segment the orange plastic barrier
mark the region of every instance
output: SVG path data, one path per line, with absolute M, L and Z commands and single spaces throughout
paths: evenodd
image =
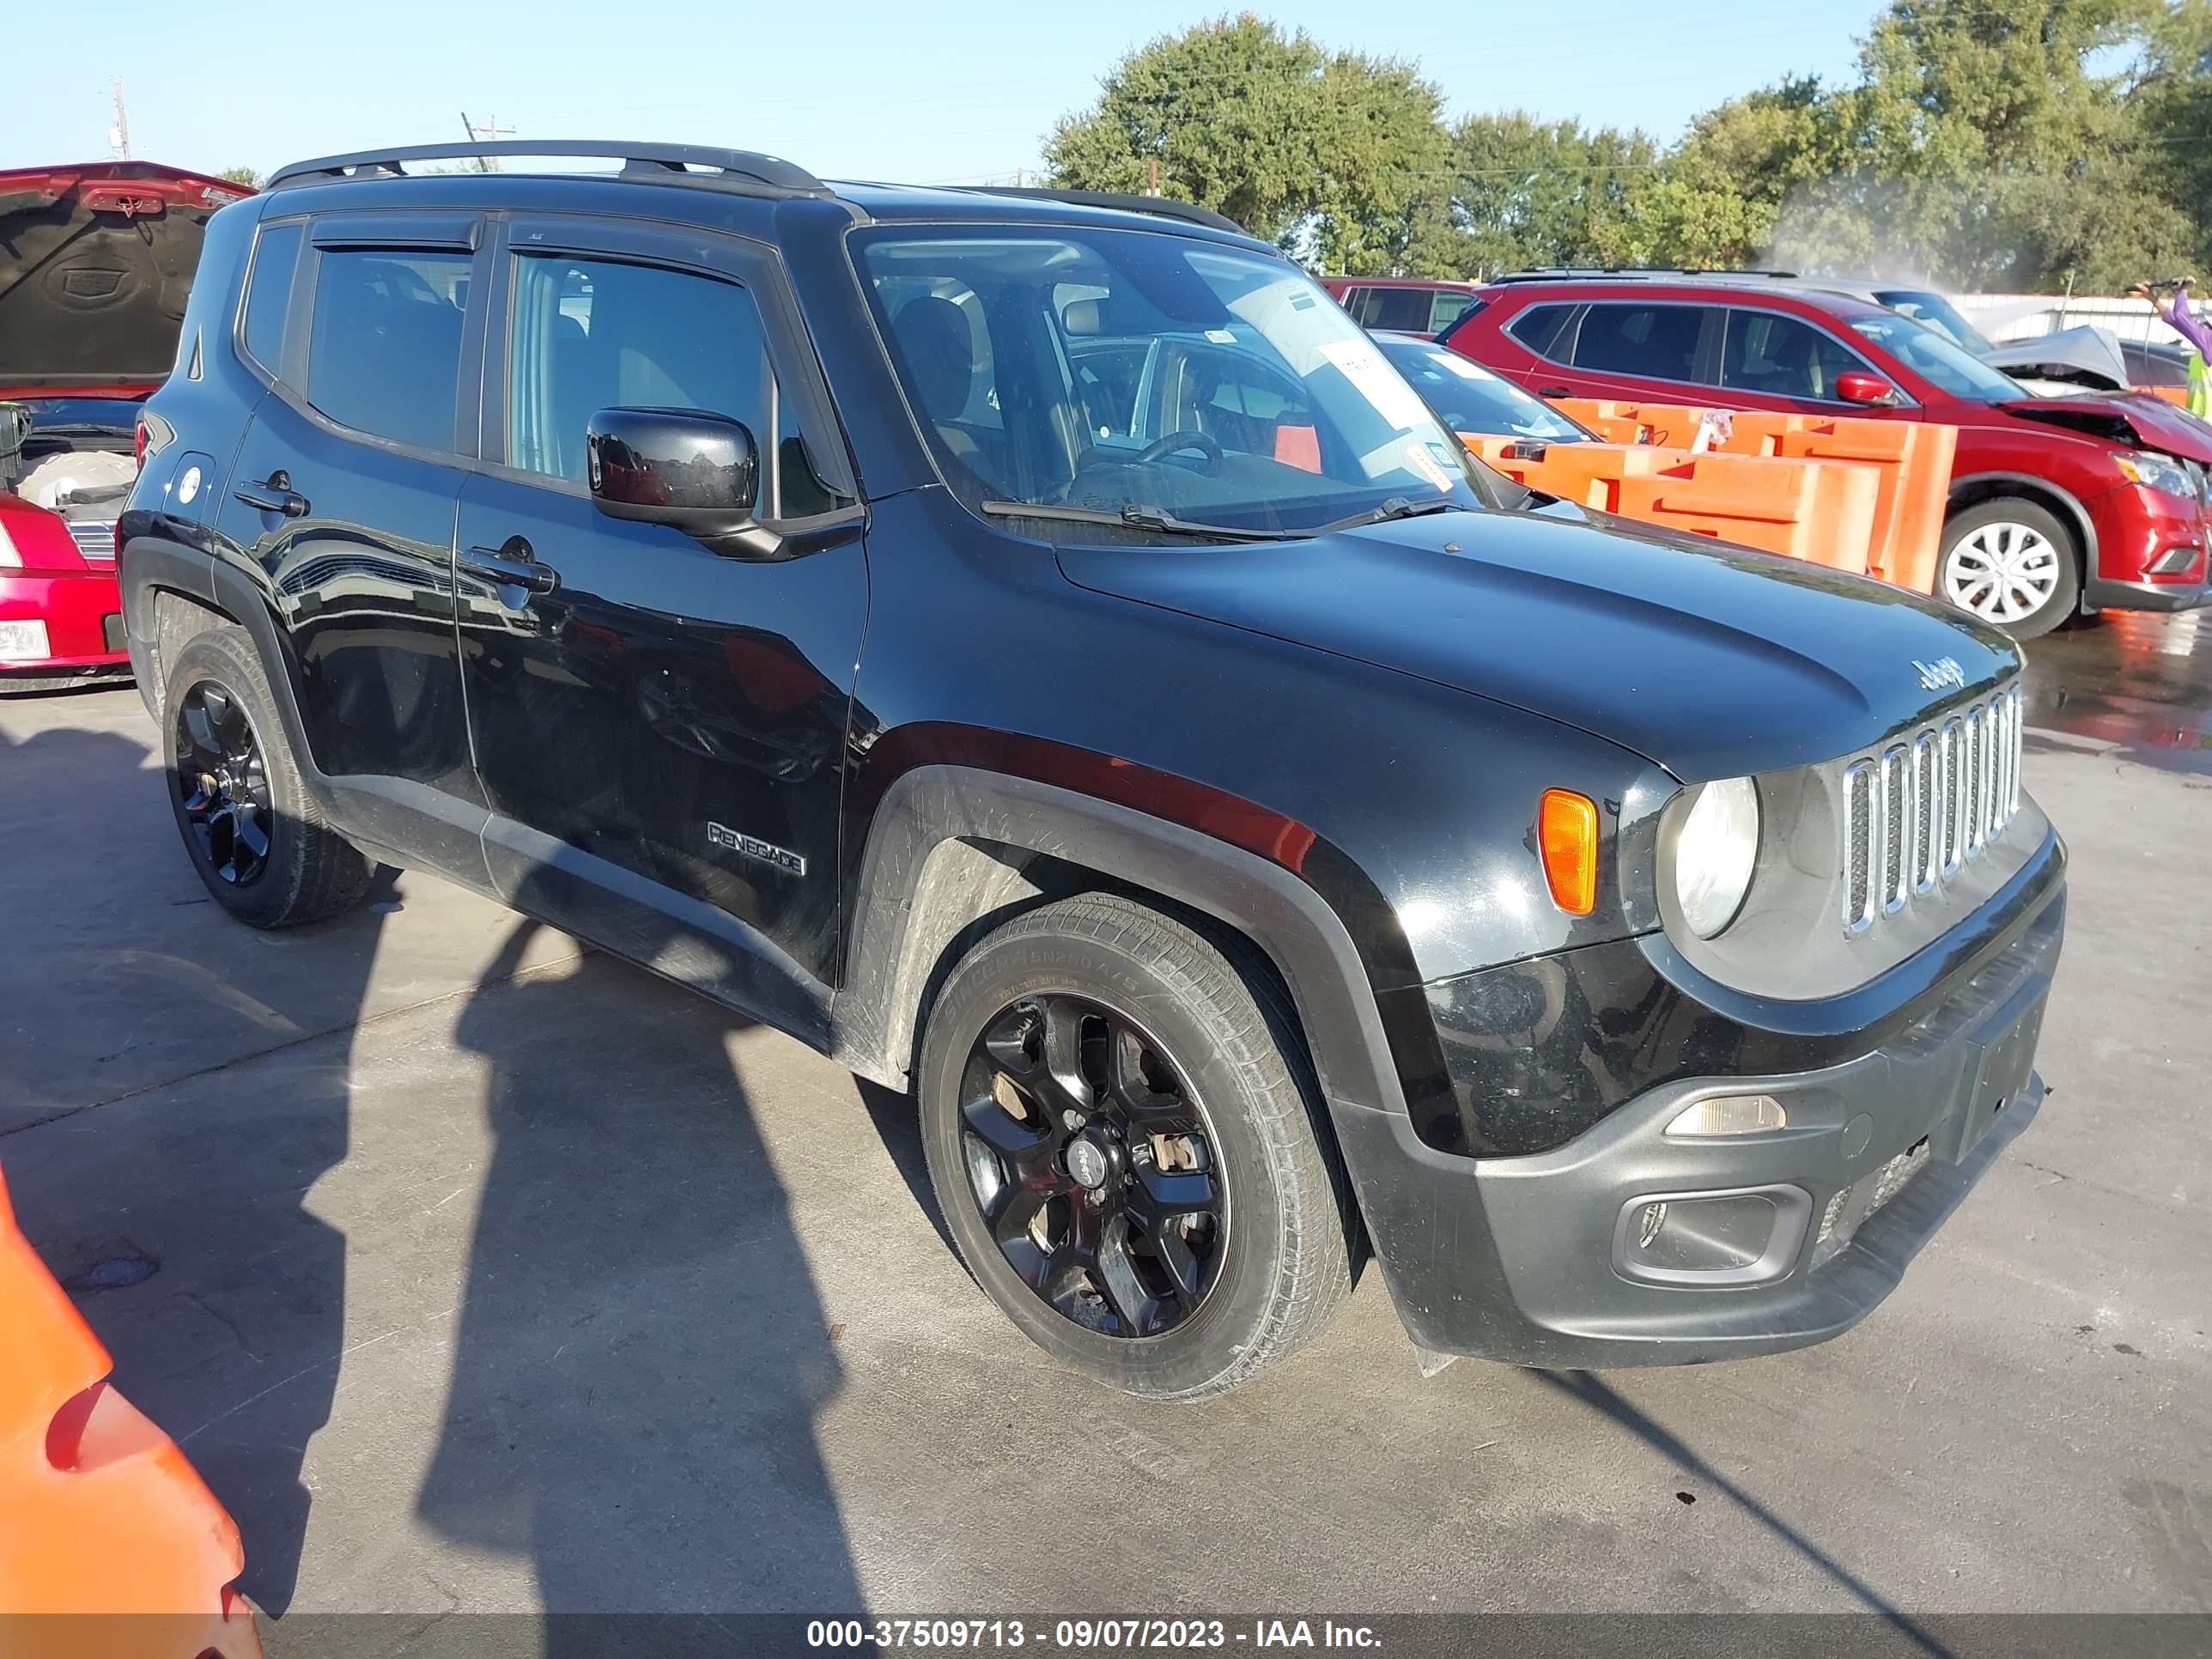
M 112 1361 L 16 1227 L 3 1182 L 0 1182 L 0 1328 L 8 1359 L 0 1367 L 0 1653 L 15 1659 L 258 1659 L 261 1650 L 250 1606 L 229 1587 L 244 1565 L 238 1530 L 177 1445 L 105 1382 Z
M 1957 441 L 1956 428 L 1910 421 L 1736 410 L 1729 411 L 1732 430 L 1718 447 L 1720 453 L 1805 459 L 1847 461 L 1875 468 L 1880 477 L 1868 573 L 1920 592 L 1933 590 Z M 1686 447 L 1696 434 L 1703 407 L 1612 400 L 1561 399 L 1557 406 L 1596 430 L 1601 422 L 1609 437 L 1632 422 L 1650 432 L 1649 442 Z
M 1566 399 L 1553 400 L 1558 408 L 1612 441 L 1686 448 L 1692 444 L 1707 405 L 1690 405 L 1618 400 Z M 1644 435 L 1628 435 L 1639 428 Z
M 1880 480 L 1873 468 L 1835 462 L 1688 452 L 1680 448 L 1584 443 L 1553 445 L 1538 451 L 1503 440 L 1470 439 L 1486 461 L 1529 486 L 1596 509 L 1863 574 L 1867 568 Z
M 2163 386 L 2137 386 L 2130 389 L 2140 393 L 2145 393 L 2177 404 L 2185 406 L 2187 399 L 2186 388 Z

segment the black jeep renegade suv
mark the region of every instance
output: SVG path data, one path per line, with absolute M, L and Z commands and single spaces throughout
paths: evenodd
M 1961 613 L 1814 567 L 1636 528 L 1522 490 L 1474 465 L 1327 295 L 1275 250 L 1175 204 L 835 185 L 765 155 L 647 145 L 495 145 L 614 161 L 605 174 L 408 174 L 416 149 L 305 162 L 210 221 L 175 373 L 147 409 L 152 448 L 123 530 L 128 635 L 188 856 L 233 915 L 271 928 L 356 903 L 375 860 L 435 872 L 643 963 L 915 1095 L 947 1226 L 979 1284 L 1027 1334 L 1067 1363 L 1140 1395 L 1189 1399 L 1230 1389 L 1316 1332 L 1370 1253 L 1425 1358 L 1462 1352 L 1549 1367 L 1715 1359 L 1820 1341 L 1864 1316 L 2043 1098 L 2032 1057 L 2062 932 L 2063 848 L 2020 780 L 2019 651 Z

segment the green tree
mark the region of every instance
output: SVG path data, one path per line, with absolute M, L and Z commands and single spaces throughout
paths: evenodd
M 246 166 L 235 166 L 223 170 L 218 176 L 226 180 L 257 191 L 261 188 L 264 181 L 263 175 L 254 168 Z
M 1408 65 L 1352 52 L 1330 53 L 1302 31 L 1291 34 L 1247 13 L 1157 39 L 1128 55 L 1105 76 L 1095 106 L 1061 121 L 1046 142 L 1045 158 L 1054 182 L 1063 186 L 1140 192 L 1150 188 L 1221 211 L 1258 235 L 1286 246 L 1310 246 L 1327 265 L 1393 268 L 1419 243 L 1425 216 L 1439 206 L 1447 156 L 1437 92 Z

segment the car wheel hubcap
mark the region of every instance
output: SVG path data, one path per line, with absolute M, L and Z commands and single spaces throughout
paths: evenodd
M 174 783 L 185 821 L 201 856 L 221 880 L 242 888 L 258 878 L 267 867 L 274 819 L 267 773 L 252 726 L 230 692 L 210 681 L 193 685 L 179 701 L 176 713 L 177 760 Z
M 1978 526 L 1954 544 L 1945 567 L 1945 594 L 1955 604 L 1992 623 L 2017 623 L 2033 614 L 2047 603 L 2059 584 L 2061 552 L 2048 538 L 2029 526 L 2006 520 Z
M 1228 1200 L 1206 1113 L 1165 1049 L 1124 1014 L 1084 997 L 1059 994 L 1023 997 L 998 1012 L 974 1042 L 962 1073 L 960 1145 L 971 1194 L 1000 1253 L 1031 1292 L 1073 1323 L 1111 1337 L 1139 1338 L 1163 1334 L 1192 1316 L 1216 1282 L 1228 1231 Z

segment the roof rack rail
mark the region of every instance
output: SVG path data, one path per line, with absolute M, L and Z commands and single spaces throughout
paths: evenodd
M 678 177 L 758 195 L 830 198 L 834 192 L 811 173 L 780 158 L 757 152 L 702 146 L 616 141 L 513 140 L 408 146 L 327 156 L 296 162 L 280 168 L 269 179 L 267 188 L 363 178 L 406 176 L 407 163 L 515 156 L 581 157 L 622 161 L 623 178 L 665 180 Z
M 1776 280 L 1796 280 L 1799 274 L 1791 270 L 1739 268 L 1697 268 L 1653 266 L 1559 266 L 1534 268 L 1504 274 L 1490 280 L 1497 283 L 1505 283 L 1570 279 L 1637 279 L 1647 277 L 1729 277 Z
M 1249 239 L 1252 234 L 1243 226 L 1213 210 L 1169 198 L 1097 191 L 1029 186 L 958 186 L 963 192 L 1062 202 L 1073 204 L 1148 214 L 1174 219 Z

